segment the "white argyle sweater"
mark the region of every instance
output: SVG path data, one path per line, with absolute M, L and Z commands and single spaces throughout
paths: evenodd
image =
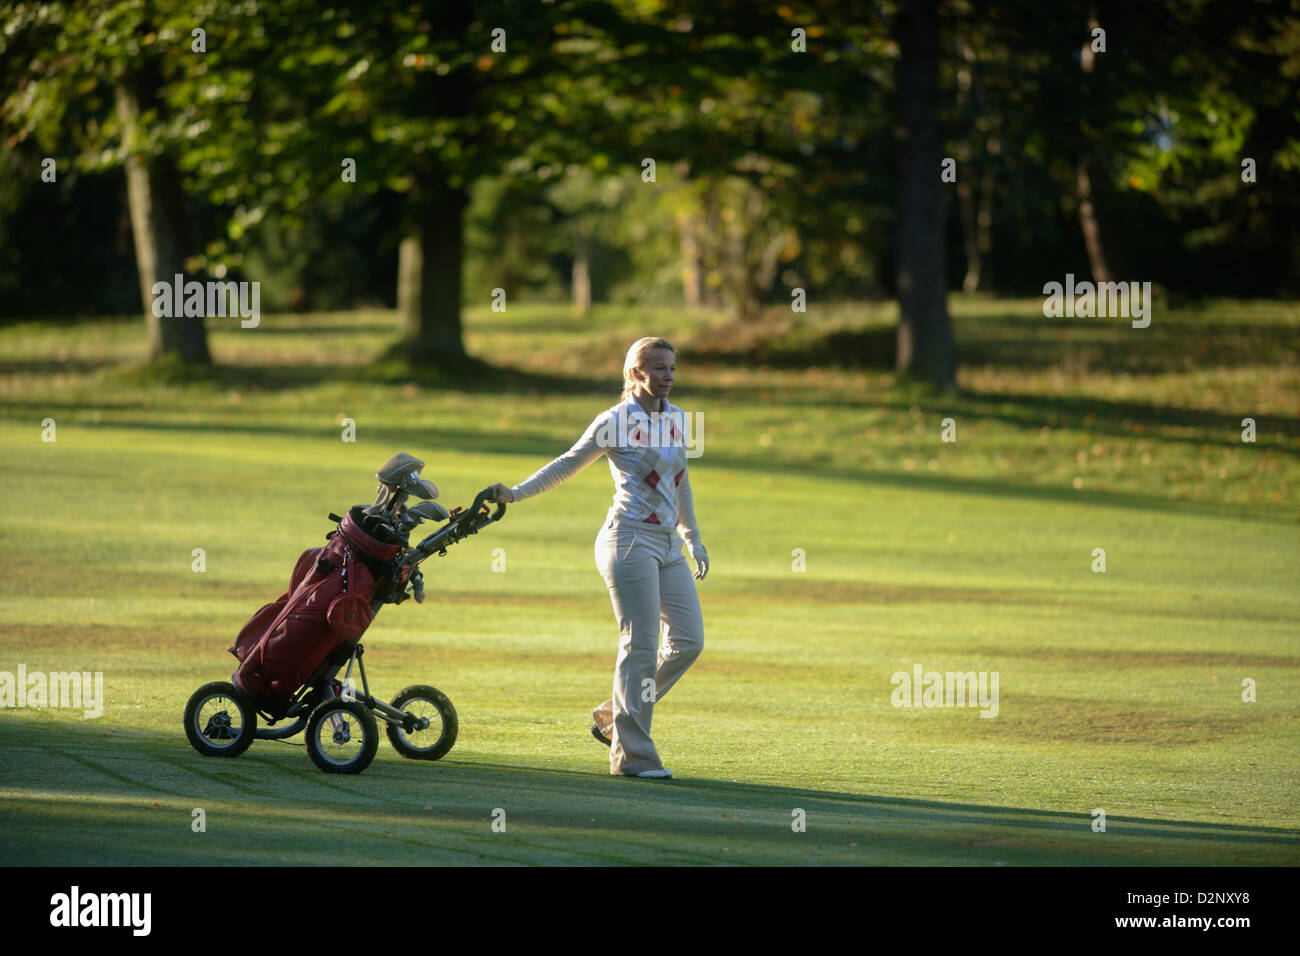
M 700 532 L 696 521 L 687 469 L 685 412 L 664 400 L 664 411 L 652 417 L 632 397 L 600 413 L 574 445 L 566 452 L 511 489 L 516 502 L 555 488 L 606 454 L 615 486 L 613 503 L 605 518 L 677 529 L 693 557 L 700 546 Z

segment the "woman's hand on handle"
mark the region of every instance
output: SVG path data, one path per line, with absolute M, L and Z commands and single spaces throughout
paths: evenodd
M 493 502 L 511 503 L 515 500 L 512 492 L 510 488 L 501 483 L 497 483 L 486 489 L 492 492 L 492 498 Z
M 709 560 L 707 552 L 701 544 L 693 549 L 689 549 L 691 556 L 697 564 L 697 568 L 692 577 L 697 580 L 703 580 L 708 572 L 709 568 Z

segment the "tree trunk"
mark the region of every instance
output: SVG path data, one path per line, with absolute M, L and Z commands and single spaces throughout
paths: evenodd
M 693 210 L 679 210 L 676 217 L 678 226 L 682 263 L 682 277 L 684 304 L 686 308 L 699 308 L 704 302 L 704 267 L 701 259 L 699 214 Z
M 696 237 L 703 267 L 703 304 L 709 308 L 722 309 L 727 305 L 726 285 L 727 281 L 725 237 L 727 224 L 723 216 L 725 203 L 716 179 L 708 185 L 704 199 L 704 214 L 698 222 Z
M 976 236 L 978 212 L 972 173 L 978 124 L 971 121 L 967 135 L 959 145 L 956 189 L 959 215 L 962 227 L 963 250 L 966 261 L 966 271 L 962 284 L 963 291 L 969 294 L 979 289 L 981 273 L 980 252 Z M 973 82 L 974 51 L 969 45 L 959 40 L 958 44 L 963 60 L 956 72 L 958 90 L 956 103 L 959 115 L 963 115 L 971 109 L 971 90 Z
M 577 237 L 571 277 L 573 307 L 579 316 L 585 316 L 589 313 L 591 305 L 591 290 L 588 236 L 580 232 Z
M 971 186 L 970 178 L 958 178 L 957 190 L 963 233 L 963 246 L 967 262 L 967 270 L 963 280 L 963 291 L 969 293 L 987 290 L 990 285 L 992 242 L 992 202 L 995 185 L 995 176 L 992 166 L 987 163 L 979 176 L 977 189 Z M 986 152 L 996 153 L 996 140 L 989 140 Z
M 992 206 L 995 187 L 995 169 L 992 163 L 987 163 L 981 176 L 976 227 L 976 247 L 979 264 L 979 275 L 974 291 L 986 291 L 992 286 L 993 218 Z M 999 142 L 995 137 L 988 141 L 988 152 L 994 156 L 999 152 Z
M 946 306 L 946 260 L 944 239 L 938 101 L 939 47 L 939 0 L 910 0 L 900 9 L 895 26 L 900 55 L 897 71 L 897 86 L 900 102 L 900 124 L 895 131 L 898 150 L 898 185 L 896 195 L 899 243 L 898 290 L 900 317 L 895 368 L 901 373 L 920 378 L 944 388 L 955 381 L 955 361 L 950 320 Z
M 399 269 L 397 295 L 397 306 L 399 314 L 405 323 L 407 315 L 419 313 L 421 254 L 419 235 L 411 234 L 404 237 L 399 244 Z
M 976 197 L 968 174 L 960 173 L 956 184 L 960 216 L 962 227 L 963 248 L 967 262 L 967 266 L 962 286 L 964 292 L 971 293 L 978 290 L 981 277 L 981 263 L 979 249 L 976 235 L 978 214 Z M 970 168 L 963 163 L 964 168 Z
M 1077 168 L 1077 195 L 1080 221 L 1090 265 L 1093 281 L 1099 283 L 1111 281 L 1106 261 L 1100 230 L 1093 205 L 1090 180 L 1085 161 L 1079 161 Z
M 734 203 L 729 208 L 732 217 L 721 216 L 725 224 L 722 251 L 724 259 L 722 266 L 725 289 L 735 320 L 747 321 L 760 316 L 765 291 L 764 255 L 769 243 L 764 243 L 762 236 L 767 213 L 767 205 L 761 190 L 742 179 L 736 179 L 732 185 L 736 188 L 728 193 Z M 775 281 L 776 257 L 784 246 L 783 242 L 772 254 L 770 283 Z
M 958 48 L 963 61 L 957 72 L 959 107 L 977 105 L 979 112 L 989 120 L 989 132 L 982 136 L 982 142 L 975 142 L 979 122 L 972 123 L 962 160 L 963 174 L 959 175 L 957 187 L 967 269 L 963 282 L 963 291 L 970 293 L 988 290 L 992 283 L 992 208 L 996 174 L 996 158 L 1000 153 L 1000 138 L 997 117 L 990 108 L 981 76 L 978 57 L 972 45 L 959 39 Z M 976 150 L 983 158 L 979 164 L 969 162 Z M 973 173 L 977 166 L 979 171 L 977 184 Z
M 746 255 L 748 243 L 748 224 L 742 197 L 737 197 L 731 211 L 733 215 L 729 220 L 723 218 L 726 224 L 723 251 L 726 260 L 722 263 L 725 288 L 733 316 L 738 321 L 745 321 L 753 316 L 750 300 L 751 283 Z
M 143 156 L 137 150 L 142 97 L 125 82 L 116 88 L 116 102 L 128 155 L 125 165 L 129 209 L 145 320 L 150 362 L 172 355 L 188 363 L 208 365 L 211 361 L 203 318 L 178 315 L 159 317 L 154 314 L 154 283 L 162 281 L 172 287 L 176 274 L 182 274 L 187 240 L 184 199 L 178 172 L 169 156 Z M 180 311 L 180 303 L 173 303 L 173 313 Z
M 1076 193 L 1080 222 L 1093 280 L 1098 283 L 1110 281 L 1099 224 L 1092 200 L 1092 191 L 1086 158 L 1080 158 L 1076 170 Z M 1081 52 L 1081 69 L 1085 75 L 1082 93 L 1085 98 L 1088 94 L 1086 75 L 1092 73 L 1096 56 L 1092 50 L 1091 32 L 1099 27 L 1095 8 L 1091 8 L 1087 24 L 1088 38 L 1084 42 Z M 1088 132 L 1084 128 L 1081 138 L 1086 141 Z
M 412 364 L 428 363 L 445 368 L 463 367 L 467 357 L 463 343 L 461 314 L 463 245 L 463 213 L 468 199 L 464 189 L 450 187 L 431 178 L 421 178 L 411 196 L 413 221 L 399 253 L 399 276 L 398 299 L 402 320 L 402 337 Z

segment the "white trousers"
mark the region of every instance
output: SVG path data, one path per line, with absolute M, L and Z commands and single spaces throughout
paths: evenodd
M 680 540 L 673 529 L 626 523 L 611 518 L 602 529 L 595 542 L 595 562 L 608 588 L 620 636 L 611 698 L 591 712 L 597 726 L 610 740 L 610 774 L 632 774 L 664 767 L 650 735 L 654 704 L 673 686 L 701 652 L 703 637 L 702 613 L 693 576 Z

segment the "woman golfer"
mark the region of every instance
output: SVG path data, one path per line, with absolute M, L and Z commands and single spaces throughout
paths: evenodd
M 497 500 L 509 503 L 532 497 L 559 485 L 606 454 L 615 485 L 614 500 L 595 543 L 596 564 L 607 585 L 620 634 L 611 698 L 593 709 L 592 735 L 610 747 L 610 773 L 649 778 L 669 778 L 650 735 L 653 707 L 697 658 L 702 648 L 702 614 L 692 575 L 673 529 L 679 530 L 697 567 L 693 578 L 704 579 L 709 565 L 694 513 L 686 459 L 685 414 L 666 400 L 674 381 L 675 348 L 662 338 L 647 337 L 636 341 L 626 355 L 622 402 L 600 413 L 570 450 L 512 489 L 500 484 L 490 486 Z M 666 626 L 660 646 L 660 621 Z

